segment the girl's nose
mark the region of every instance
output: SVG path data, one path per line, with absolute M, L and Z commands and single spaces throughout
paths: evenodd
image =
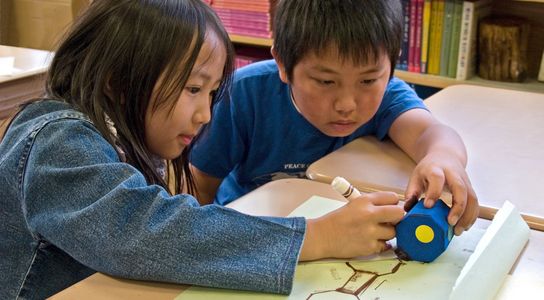
M 211 119 L 211 108 L 209 104 L 210 103 L 203 105 L 202 105 L 197 110 L 193 116 L 193 122 L 197 124 L 207 124 Z

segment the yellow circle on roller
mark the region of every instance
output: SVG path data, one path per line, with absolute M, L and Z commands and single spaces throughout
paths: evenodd
M 415 233 L 417 240 L 423 243 L 427 243 L 431 242 L 434 238 L 434 232 L 432 228 L 427 225 L 421 225 L 416 228 Z

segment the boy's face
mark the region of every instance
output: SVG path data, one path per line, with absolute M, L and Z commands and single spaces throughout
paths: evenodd
M 153 112 L 150 108 L 146 113 L 145 128 L 147 147 L 156 155 L 165 159 L 173 159 L 179 156 L 184 148 L 189 145 L 202 126 L 210 121 L 211 115 L 211 103 L 213 96 L 220 84 L 226 59 L 226 50 L 214 33 L 209 32 L 198 56 L 189 78 L 172 111 L 165 104 Z M 152 107 L 154 99 L 148 106 Z M 156 86 L 160 87 L 160 79 Z
M 334 137 L 343 137 L 351 134 L 362 125 L 370 120 L 378 110 L 390 77 L 390 60 L 386 54 L 382 54 L 375 63 L 356 65 L 349 59 L 344 61 L 340 58 L 336 51 L 325 51 L 319 57 L 314 53 L 307 55 L 294 67 L 292 81 L 288 81 L 284 66 L 277 60 L 282 81 L 291 85 L 293 99 L 301 114 L 314 126 L 326 135 Z

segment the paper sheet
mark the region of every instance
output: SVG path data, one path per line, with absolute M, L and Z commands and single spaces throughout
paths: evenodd
M 544 294 L 544 279 L 540 278 L 535 278 L 523 276 L 508 275 L 504 282 L 499 291 L 495 296 L 494 300 L 510 300 L 514 299 L 533 300 L 541 300 Z
M 288 296 L 276 295 L 242 291 L 217 289 L 200 287 L 191 287 L 179 295 L 176 299 L 334 299 L 445 299 L 451 296 L 452 289 L 472 253 L 476 251 L 478 243 L 484 234 L 484 229 L 474 228 L 460 236 L 454 237 L 447 250 L 432 263 L 424 263 L 412 261 L 402 261 L 396 258 L 367 260 L 359 260 L 328 262 L 317 262 L 299 263 L 296 270 L 292 294 Z M 317 217 L 342 206 L 344 202 L 318 197 L 312 197 L 295 210 L 291 215 L 311 217 Z M 486 277 L 479 277 L 478 284 L 480 289 L 490 288 L 494 284 L 486 281 Z M 475 299 L 468 290 L 468 295 L 466 299 Z M 505 228 L 499 224 L 493 227 Z

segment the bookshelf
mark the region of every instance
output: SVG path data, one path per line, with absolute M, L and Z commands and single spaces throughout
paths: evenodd
M 411 72 L 400 70 L 395 70 L 395 75 L 399 78 L 409 83 L 424 86 L 438 88 L 444 88 L 452 85 L 461 84 L 468 84 L 516 90 L 540 93 L 544 93 L 544 82 L 539 82 L 533 78 L 521 83 L 517 83 L 493 81 L 482 79 L 477 76 L 471 78 L 467 80 L 459 80 L 452 78 L 428 74 Z M 233 43 L 249 46 L 268 47 L 272 46 L 272 39 L 251 37 L 231 34 L 230 36 Z
M 544 49 L 544 3 L 539 0 L 520 1 L 512 0 L 493 0 L 491 10 L 492 15 L 506 15 L 522 17 L 530 23 L 531 27 L 527 57 L 528 61 L 528 78 L 525 82 L 519 83 L 486 80 L 474 75 L 466 80 L 458 80 L 454 78 L 423 73 L 419 73 L 400 70 L 395 71 L 396 76 L 409 83 L 434 88 L 444 88 L 448 86 L 459 84 L 468 84 L 517 90 L 540 93 L 544 94 L 544 82 L 540 82 L 536 80 Z M 272 45 L 272 39 L 259 37 L 254 37 L 236 34 L 230 34 L 232 42 L 236 45 L 242 45 L 247 47 L 268 48 Z

